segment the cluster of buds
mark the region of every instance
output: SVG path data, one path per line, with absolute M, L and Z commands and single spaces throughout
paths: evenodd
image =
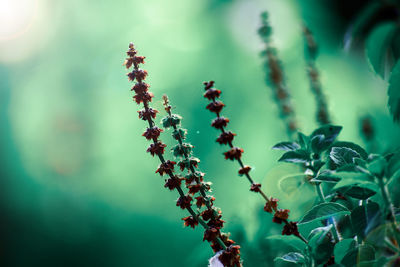
M 265 50 L 262 51 L 261 55 L 266 58 L 265 66 L 267 73 L 266 81 L 268 86 L 270 86 L 273 91 L 273 98 L 277 105 L 279 110 L 280 116 L 285 123 L 285 128 L 290 139 L 297 131 L 297 126 L 294 109 L 292 104 L 290 95 L 287 87 L 283 70 L 282 65 L 278 57 L 276 49 L 272 45 L 272 38 L 271 40 L 272 29 L 268 21 L 268 13 L 264 12 L 262 15 L 262 26 L 260 27 L 258 32 L 263 41 L 265 45 Z
M 210 185 L 203 181 L 204 174 L 196 170 L 199 160 L 191 156 L 192 145 L 182 142 L 185 138 L 186 131 L 179 127 L 181 118 L 179 115 L 171 114 L 171 108 L 166 97 L 164 99 L 168 116 L 163 119 L 162 123 L 165 128 L 173 127 L 173 137 L 180 143 L 172 149 L 175 156 L 183 159 L 177 163 L 181 170 L 188 169 L 188 174 L 183 177 L 175 173 L 175 166 L 177 162 L 165 159 L 164 154 L 166 145 L 158 138 L 163 130 L 157 127 L 154 121 L 157 115 L 158 111 L 150 107 L 150 103 L 153 97 L 152 93 L 148 91 L 149 86 L 145 81 L 147 75 L 147 71 L 140 69 L 139 65 L 144 63 L 144 57 L 138 56 L 134 45 L 131 43 L 127 52 L 127 57 L 124 64 L 128 70 L 133 66 L 133 70 L 127 74 L 129 80 L 135 83 L 131 90 L 135 92 L 133 99 L 138 104 L 142 103 L 144 108 L 138 112 L 140 119 L 148 122 L 148 127 L 143 134 L 144 137 L 152 142 L 147 150 L 152 156 L 157 156 L 161 163 L 155 172 L 162 176 L 166 176 L 165 187 L 169 189 L 178 191 L 179 195 L 176 205 L 190 213 L 190 216 L 183 218 L 184 225 L 194 228 L 200 223 L 205 230 L 203 240 L 209 241 L 212 248 L 216 252 L 220 251 L 220 261 L 227 267 L 241 267 L 239 246 L 235 245 L 235 242 L 229 239 L 227 234 L 220 232 L 224 222 L 221 218 L 221 212 L 213 206 L 214 197 L 207 194 L 210 190 Z M 196 199 L 197 213 L 192 207 L 194 197 Z M 188 191 L 186 194 L 181 186 L 183 180 Z M 201 212 L 203 206 L 208 208 Z
M 236 134 L 226 130 L 226 127 L 229 122 L 229 119 L 221 116 L 220 114 L 224 105 L 222 101 L 220 101 L 221 90 L 214 88 L 214 81 L 207 82 L 204 82 L 205 90 L 204 97 L 208 99 L 210 102 L 206 107 L 207 109 L 216 114 L 216 117 L 210 125 L 221 132 L 216 141 L 221 144 L 228 145 L 231 149 L 224 153 L 225 159 L 232 160 L 236 160 L 240 166 L 238 173 L 241 176 L 245 176 L 250 183 L 250 191 L 260 194 L 266 202 L 264 210 L 269 213 L 274 214 L 273 218 L 273 222 L 280 224 L 284 223 L 282 234 L 285 235 L 294 235 L 306 242 L 306 240 L 298 233 L 297 223 L 288 221 L 290 211 L 287 209 L 278 209 L 278 199 L 270 198 L 263 192 L 259 183 L 255 183 L 250 174 L 251 167 L 243 164 L 242 157 L 244 150 L 233 145 L 233 140 Z
M 185 181 L 185 185 L 188 191 L 187 199 L 196 199 L 195 204 L 197 207 L 198 216 L 209 226 L 205 229 L 203 239 L 209 241 L 214 252 L 218 252 L 223 250 L 219 257 L 220 262 L 227 266 L 241 266 L 240 259 L 240 246 L 236 245 L 234 241 L 228 238 L 228 235 L 221 231 L 223 227 L 224 223 L 220 209 L 214 206 L 214 202 L 215 198 L 211 195 L 211 183 L 203 181 L 205 174 L 198 169 L 199 159 L 193 156 L 193 146 L 189 143 L 185 142 L 187 130 L 181 127 L 181 123 L 182 117 L 177 114 L 172 114 L 172 108 L 166 95 L 163 96 L 165 110 L 167 114 L 162 120 L 162 124 L 165 129 L 171 128 L 172 132 L 172 136 L 178 143 L 171 149 L 174 156 L 179 160 L 177 164 L 182 172 L 180 180 Z M 185 226 L 189 226 L 193 228 L 198 224 L 197 219 L 192 216 L 189 216 L 182 219 Z M 225 246 L 225 248 L 216 240 L 222 240 Z M 168 185 L 168 180 L 165 186 L 171 189 Z
M 316 111 L 316 118 L 317 122 L 321 125 L 329 124 L 331 122 L 328 110 L 326 98 L 322 91 L 321 83 L 320 82 L 318 70 L 315 63 L 316 59 L 318 55 L 318 47 L 313 35 L 309 29 L 305 26 L 303 26 L 303 32 L 305 43 L 305 50 L 307 69 L 307 73 L 309 78 L 311 90 L 315 97 L 316 101 L 317 110 Z

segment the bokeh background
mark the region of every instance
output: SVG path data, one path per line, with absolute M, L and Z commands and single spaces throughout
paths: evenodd
M 186 214 L 174 205 L 178 194 L 164 189 L 162 179 L 154 173 L 158 162 L 145 151 L 148 144 L 141 135 L 146 125 L 137 118 L 138 105 L 131 100 L 130 84 L 125 77 L 126 71 L 122 65 L 129 42 L 134 42 L 140 54 L 145 56 L 151 90 L 155 93 L 154 106 L 161 109 L 161 94 L 168 94 L 176 112 L 183 116 L 183 126 L 189 130 L 188 140 L 195 146 L 195 155 L 201 159 L 200 169 L 207 173 L 206 179 L 212 182 L 217 206 L 223 210 L 227 230 L 242 247 L 245 266 L 274 266 L 273 259 L 283 248 L 264 239 L 268 234 L 279 234 L 279 227 L 272 225 L 270 215 L 262 212 L 263 203 L 258 195 L 249 193 L 247 181 L 237 176 L 237 164 L 223 160 L 224 148 L 215 143 L 217 132 L 208 125 L 214 116 L 204 108 L 207 102 L 202 96 L 202 81 L 213 79 L 223 92 L 224 114 L 231 119 L 230 129 L 239 134 L 235 141 L 245 149 L 244 162 L 255 167 L 254 177 L 262 183 L 268 193 L 282 200 L 281 205 L 290 208 L 294 219 L 299 218 L 315 193 L 306 186 L 288 195 L 277 187 L 277 180 L 297 170 L 276 162 L 280 154 L 270 149 L 276 142 L 285 140 L 284 126 L 277 116 L 277 109 L 271 98 L 271 90 L 265 85 L 263 63 L 259 53 L 263 47 L 257 33 L 260 12 L 268 10 L 274 31 L 274 41 L 284 65 L 300 126 L 306 134 L 316 127 L 314 98 L 309 89 L 303 56 L 303 40 L 300 26 L 304 21 L 311 28 L 320 46 L 319 67 L 324 90 L 334 122 L 344 127 L 341 139 L 362 143 L 359 131 L 359 118 L 370 114 L 376 130 L 376 141 L 384 149 L 399 143 L 400 128 L 393 124 L 387 109 L 386 82 L 373 74 L 360 51 L 344 51 L 343 46 L 344 35 L 352 20 L 368 1 L 224 0 L 191 1 L 187 0 L 85 0 L 56 1 L 46 0 L 0 0 L 0 266 L 205 266 L 212 252 L 207 243 L 202 243 L 202 230 L 184 228 L 181 219 Z M 168 143 L 171 137 L 166 132 L 161 138 Z

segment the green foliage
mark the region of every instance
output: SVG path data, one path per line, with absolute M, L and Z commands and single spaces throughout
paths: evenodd
M 388 162 L 387 168 L 386 171 L 386 176 L 389 178 L 393 177 L 396 172 L 400 169 L 400 152 L 397 152 L 392 156 Z
M 280 142 L 272 147 L 272 149 L 288 151 L 298 150 L 300 147 L 300 145 L 294 142 Z
M 385 75 L 385 71 L 389 68 L 388 63 L 390 54 L 392 49 L 391 44 L 393 40 L 394 34 L 396 31 L 397 26 L 395 22 L 388 22 L 386 23 L 382 23 L 375 27 L 368 37 L 366 44 L 366 54 L 369 62 L 373 70 L 382 77 L 386 76 Z
M 287 262 L 299 264 L 301 264 L 305 263 L 305 257 L 301 254 L 297 252 L 291 252 L 279 257 L 278 257 L 275 259 L 276 261 L 281 260 Z
M 360 155 L 363 160 L 367 159 L 368 155 L 368 154 L 361 146 L 351 142 L 341 141 L 336 141 L 333 145 L 333 147 L 342 147 L 349 148 L 355 151 Z
M 359 206 L 352 210 L 351 215 L 351 219 L 353 227 L 355 234 L 361 238 L 365 238 L 368 234 L 371 231 L 378 225 L 381 219 L 382 214 L 381 214 L 379 205 L 377 203 L 370 201 L 365 205 Z
M 341 263 L 342 260 L 345 256 L 348 251 L 352 251 L 355 248 L 356 242 L 354 239 L 348 238 L 349 239 L 344 239 L 336 244 L 334 250 L 335 263 Z
M 398 61 L 394 67 L 391 74 L 389 81 L 388 96 L 388 103 L 390 111 L 395 121 L 400 121 L 400 61 Z
M 305 214 L 303 218 L 299 221 L 299 224 L 304 224 L 322 220 L 333 217 L 343 215 L 349 215 L 351 212 L 344 206 L 340 204 L 336 203 L 322 203 L 315 206 Z
M 304 163 L 310 161 L 310 156 L 308 152 L 302 149 L 296 149 L 298 150 L 289 151 L 282 155 L 282 157 L 278 160 L 283 162 L 300 163 Z
M 332 183 L 336 183 L 340 181 L 342 179 L 339 176 L 333 175 L 328 172 L 321 172 L 314 178 L 310 180 L 313 182 L 319 182 Z
M 360 158 L 361 156 L 355 150 L 345 147 L 333 147 L 330 153 L 330 158 L 338 167 L 342 167 L 346 165 L 352 164 L 354 163 L 353 159 L 356 158 Z
M 270 243 L 281 242 L 285 244 L 285 245 L 290 247 L 299 251 L 303 251 L 305 249 L 306 245 L 306 244 L 296 237 L 292 235 L 291 236 L 283 235 L 272 235 L 265 238 L 268 240 L 273 242 Z
M 379 264 L 385 263 L 385 257 L 375 257 L 377 252 L 374 247 L 380 247 L 378 255 L 383 255 L 384 248 L 396 246 L 388 244 L 387 238 L 400 240 L 398 230 L 390 227 L 383 227 L 393 216 L 391 198 L 400 184 L 400 152 L 390 153 L 385 156 L 374 154 L 369 155 L 361 146 L 352 142 L 336 140 L 342 128 L 338 126 L 327 125 L 317 129 L 309 136 L 299 132 L 297 142 L 280 142 L 273 148 L 285 151 L 278 161 L 300 164 L 305 172 L 286 176 L 279 180 L 279 186 L 282 191 L 288 193 L 299 190 L 299 186 L 305 183 L 306 179 L 315 186 L 318 193 L 319 201 L 298 221 L 298 225 L 313 226 L 307 238 L 308 242 L 307 247 L 301 251 L 305 261 L 292 261 L 308 266 L 309 262 L 324 264 L 333 256 L 338 266 L 380 266 Z M 372 245 L 357 243 L 357 240 L 363 240 L 367 238 Z M 343 231 L 344 239 L 339 239 L 339 231 Z M 382 228 L 387 229 L 382 232 L 376 231 Z M 324 226 L 317 226 L 322 222 Z M 398 247 L 394 252 L 399 252 Z

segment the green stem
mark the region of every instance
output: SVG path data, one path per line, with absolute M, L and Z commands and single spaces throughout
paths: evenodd
M 380 188 L 382 196 L 384 201 L 385 207 L 385 217 L 388 211 L 389 211 L 391 216 L 391 218 L 395 226 L 397 226 L 397 223 L 394 210 L 394 206 L 392 204 L 387 187 L 384 182 L 382 178 L 377 178 L 378 180 L 378 184 Z
M 337 226 L 337 222 L 336 222 L 335 218 L 332 217 L 327 220 L 330 221 L 333 226 L 332 232 L 335 240 L 336 242 L 340 242 L 341 241 L 341 237 Z M 326 201 L 322 188 L 321 183 L 316 183 L 316 189 L 319 197 L 322 203 L 326 203 Z

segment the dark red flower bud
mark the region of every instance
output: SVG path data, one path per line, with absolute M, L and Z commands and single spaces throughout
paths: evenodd
M 223 266 L 234 267 L 239 267 L 241 266 L 240 259 L 240 246 L 236 245 L 229 246 L 226 250 L 222 252 L 218 259 L 219 259 Z
M 256 192 L 260 192 L 260 190 L 261 184 L 254 184 L 254 182 L 251 186 L 250 191 Z
M 247 166 L 242 167 L 244 168 L 239 169 L 238 173 L 239 173 L 240 176 L 244 175 L 249 173 L 251 169 L 251 167 L 246 165 Z
M 284 225 L 282 232 L 282 235 L 292 235 L 299 236 L 300 234 L 298 230 L 297 223 L 298 222 L 291 222 L 289 223 Z
M 220 112 L 225 105 L 220 101 L 217 101 L 209 103 L 206 107 L 208 109 L 212 112 L 216 113 L 220 113 Z
M 128 78 L 130 81 L 134 81 L 135 79 L 139 82 L 140 82 L 146 78 L 148 74 L 146 70 L 145 70 L 137 69 L 139 70 L 134 70 L 131 72 L 127 74 Z
M 145 57 L 143 56 L 134 56 L 133 59 L 134 63 L 137 64 L 142 64 L 146 63 L 144 61 Z
M 170 172 L 173 172 L 174 170 L 174 166 L 176 163 L 176 162 L 168 160 L 163 163 L 160 164 L 158 170 L 157 168 L 156 173 L 159 173 L 161 176 Z
M 361 131 L 366 139 L 369 140 L 373 139 L 375 133 L 374 129 L 373 124 L 370 117 L 363 117 L 361 121 Z
M 138 104 L 142 103 L 142 102 L 146 103 L 144 102 L 151 102 L 151 101 L 154 96 L 151 92 L 145 92 L 143 93 L 137 94 L 133 96 L 134 101 Z
M 276 211 L 273 218 L 273 222 L 280 224 L 283 221 L 288 219 L 290 210 L 286 209 L 280 209 Z
M 212 209 L 208 209 L 204 211 L 201 214 L 202 218 L 204 219 L 202 220 L 208 221 L 213 216 L 214 212 Z
M 217 89 L 211 88 L 209 89 L 204 93 L 204 97 L 210 100 L 215 100 L 215 99 L 220 97 L 221 91 Z
M 148 147 L 147 152 L 150 152 L 153 157 L 156 154 L 163 154 L 165 149 L 166 145 L 159 141 L 155 142 L 157 143 L 150 144 L 149 149 Z
M 196 200 L 196 205 L 199 209 L 200 208 L 205 205 L 205 201 L 204 197 L 200 196 L 199 196 L 195 198 Z
M 215 119 L 214 119 L 211 125 L 211 126 L 216 128 L 217 129 L 222 129 L 227 126 L 228 122 L 229 124 L 229 119 L 224 117 L 219 117 Z
M 227 144 L 232 142 L 234 138 L 234 136 L 236 136 L 237 135 L 229 131 L 228 132 L 224 132 L 220 134 L 220 135 L 217 139 L 216 141 L 221 144 Z
M 176 203 L 176 206 L 178 206 L 182 209 L 185 209 L 190 207 L 191 205 L 192 197 L 188 196 L 182 196 L 180 197 L 179 197 Z
M 221 245 L 217 242 L 214 240 L 213 240 L 210 245 L 213 250 L 215 253 L 221 251 L 223 249 Z
M 295 121 L 291 121 L 290 120 L 289 125 L 290 130 L 295 131 L 296 131 L 297 127 L 296 122 Z
M 269 202 L 266 203 L 264 207 L 264 211 L 271 213 L 272 213 L 272 211 L 277 209 L 277 205 L 278 199 L 272 198 L 271 198 Z
M 277 98 L 281 100 L 283 100 L 287 98 L 288 97 L 288 93 L 283 88 L 279 88 L 277 91 Z
M 287 104 L 284 104 L 282 107 L 283 114 L 287 115 L 293 112 L 293 111 L 292 107 Z
M 236 147 L 231 148 L 229 151 L 228 151 L 224 153 L 225 157 L 225 159 L 228 159 L 233 160 L 237 159 L 237 160 L 241 158 L 241 156 L 244 151 L 243 149 Z
M 131 57 L 135 56 L 135 55 L 137 52 L 134 47 L 133 43 L 130 43 L 129 46 L 129 51 L 128 49 L 127 54 L 130 58 Z
M 214 83 L 214 81 L 211 81 L 207 82 L 203 82 L 203 83 L 205 86 L 205 90 L 207 90 L 214 86 L 215 81 Z
M 167 179 L 165 185 L 163 186 L 169 189 L 169 190 L 173 190 L 181 185 L 181 181 L 182 179 L 175 176 L 173 177 L 175 178 L 171 178 Z
M 135 84 L 131 89 L 131 91 L 135 91 L 135 93 L 140 94 L 146 92 L 147 92 L 147 91 L 150 86 L 149 84 L 142 82 L 138 82 L 140 83 L 135 83 Z
M 156 113 L 157 115 L 158 111 L 152 108 L 148 108 L 147 110 L 145 109 L 138 111 L 139 114 L 139 118 L 143 120 L 149 120 L 157 118 L 156 117 Z
M 221 236 L 221 238 L 225 245 L 228 247 L 234 244 L 236 243 L 233 240 L 229 239 L 229 235 L 227 234 L 222 233 Z
M 206 224 L 209 226 L 213 228 L 215 228 L 219 229 L 223 228 L 223 223 L 226 221 L 220 220 L 221 216 L 217 216 L 219 217 L 214 219 L 212 217 L 211 220 Z
M 203 241 L 206 240 L 210 242 L 214 240 L 218 237 L 220 233 L 219 229 L 215 228 L 209 228 L 205 230 L 203 238 Z
M 194 218 L 192 217 L 194 216 L 189 216 L 181 219 L 184 220 L 184 224 L 186 227 L 190 227 L 189 226 L 193 228 L 194 230 L 195 226 L 199 225 L 198 224 L 198 221 Z
M 188 187 L 189 191 L 189 195 L 190 194 L 194 195 L 195 193 L 199 192 L 202 186 L 200 185 L 202 184 L 197 184 L 193 185 L 189 185 Z
M 155 126 L 151 128 L 147 128 L 146 131 L 141 135 L 143 136 L 147 139 L 149 140 L 156 139 L 158 138 L 160 134 L 163 130 Z
M 133 71 L 126 74 L 128 76 L 128 80 L 130 81 L 134 81 L 136 77 L 135 72 L 135 70 L 133 70 Z
M 193 181 L 199 182 L 197 183 L 203 182 L 203 178 L 205 174 L 201 172 L 197 171 L 193 174 L 194 173 L 190 173 L 185 176 L 186 180 L 186 185 L 190 185 Z
M 133 58 L 126 58 L 126 59 L 123 65 L 125 65 L 128 70 L 132 65 L 133 63 Z

